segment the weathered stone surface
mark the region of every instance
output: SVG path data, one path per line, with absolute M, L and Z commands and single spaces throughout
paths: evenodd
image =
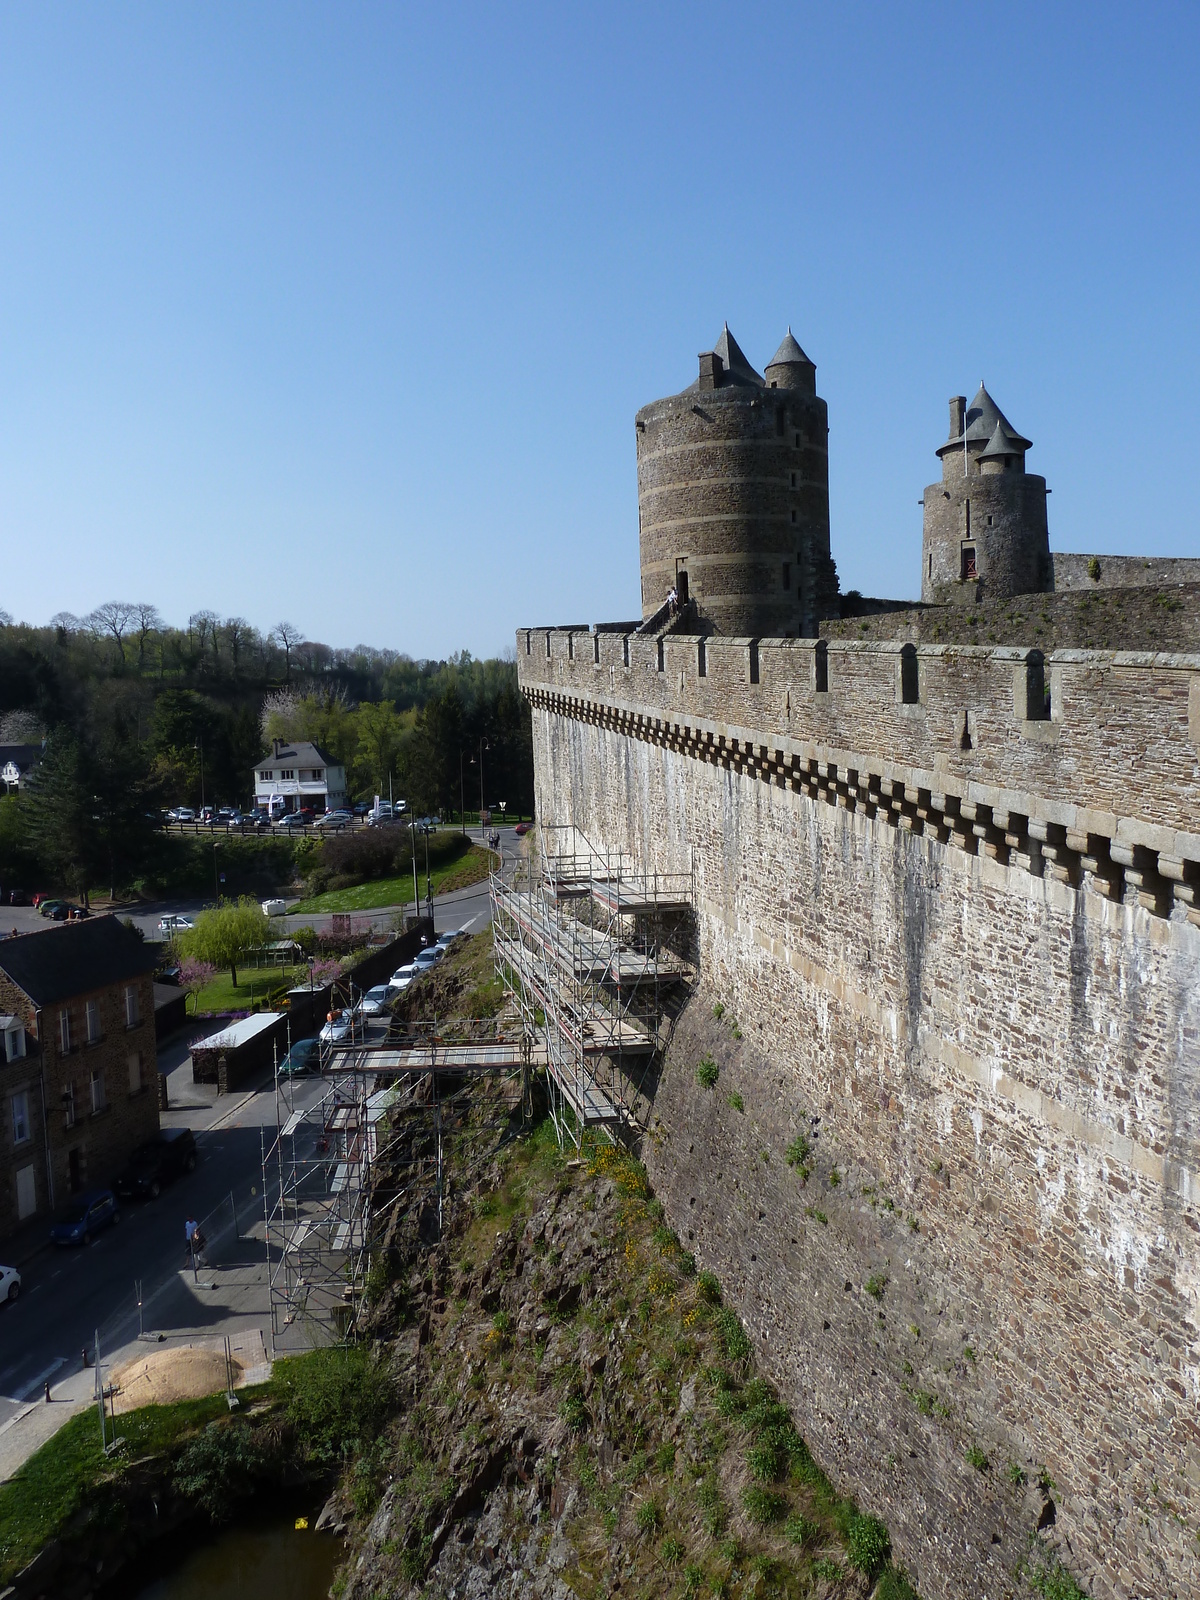
M 1051 659 L 1059 715 L 1044 738 L 1017 713 L 1012 650 L 922 652 L 920 704 L 900 704 L 895 647 L 831 645 L 829 694 L 814 693 L 814 642 L 709 640 L 703 678 L 694 640 L 649 641 L 609 634 L 571 659 L 565 636 L 541 631 L 517 636 L 522 685 L 533 701 L 539 820 L 565 823 L 653 868 L 694 870 L 700 987 L 676 1032 L 654 1109 L 659 1122 L 647 1165 L 687 1246 L 722 1276 L 823 1465 L 881 1506 L 924 1595 L 1006 1595 L 1024 1538 L 1043 1512 L 1005 1491 L 1008 1464 L 1054 1479 L 1055 1537 L 1097 1597 L 1200 1593 L 1196 1319 L 1200 1116 L 1200 929 L 1188 920 L 1199 852 L 1200 772 L 1188 729 L 1189 693 L 1200 659 L 1064 655 Z M 800 1132 L 816 1151 L 806 1186 L 784 1158 Z M 696 1086 L 693 1067 L 710 1050 L 723 1069 L 714 1092 Z M 742 1037 L 711 1017 L 719 1000 Z M 987 1472 L 966 1463 L 971 1448 L 988 1455 Z

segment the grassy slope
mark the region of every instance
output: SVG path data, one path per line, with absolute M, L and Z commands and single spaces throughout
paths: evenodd
M 421 1579 L 427 1526 L 441 1519 L 456 1479 L 448 1460 L 463 1439 L 499 1439 L 515 1407 L 529 1431 L 559 1446 L 535 1467 L 562 1500 L 575 1496 L 563 1530 L 574 1556 L 561 1575 L 586 1600 L 608 1594 L 618 1577 L 623 1593 L 864 1597 L 880 1573 L 879 1600 L 914 1595 L 901 1574 L 886 1569 L 886 1530 L 835 1493 L 811 1458 L 769 1385 L 754 1376 L 752 1352 L 738 1319 L 721 1305 L 717 1280 L 696 1273 L 648 1188 L 643 1170 L 624 1152 L 598 1140 L 586 1146 L 586 1161 L 568 1162 L 547 1123 L 501 1158 L 501 1182 L 474 1203 L 452 1245 L 450 1296 L 412 1307 L 418 1319 L 429 1313 L 430 1339 L 414 1381 L 413 1407 L 392 1431 L 379 1467 L 395 1475 L 393 1494 L 403 1522 L 373 1556 L 368 1582 L 410 1583 Z M 588 1249 L 571 1261 L 569 1243 L 587 1237 Z
M 289 913 L 305 914 L 364 911 L 412 903 L 412 873 L 408 873 L 310 897 L 289 908 Z M 466 887 L 487 877 L 493 859 L 489 852 L 473 845 L 466 855 L 444 866 L 431 868 L 430 877 L 435 895 Z M 418 884 L 423 899 L 426 891 L 426 876 L 419 867 Z

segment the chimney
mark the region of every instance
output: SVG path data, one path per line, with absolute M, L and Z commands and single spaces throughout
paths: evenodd
M 954 440 L 959 438 L 963 435 L 964 429 L 966 402 L 966 396 L 959 395 L 951 398 L 949 402 L 950 412 L 950 430 L 949 439 Z
M 280 748 L 281 742 L 279 738 L 273 738 L 273 754 L 274 758 L 278 759 L 280 754 Z
M 714 352 L 708 352 L 699 354 L 699 387 L 700 391 L 713 390 L 720 386 L 724 368 L 723 360 Z

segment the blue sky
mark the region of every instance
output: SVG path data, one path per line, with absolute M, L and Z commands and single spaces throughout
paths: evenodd
M 268 627 L 283 617 L 333 646 L 365 641 L 422 655 L 503 650 L 520 623 L 617 619 L 638 614 L 635 409 L 688 383 L 725 319 L 760 370 L 789 323 L 814 361 L 830 411 L 831 536 L 844 588 L 906 596 L 919 588 L 920 497 L 947 429 L 947 398 L 985 381 L 1014 424 L 1035 441 L 1028 465 L 1048 478 L 1054 548 L 1199 555 L 1198 11 L 1189 5 L 881 5 L 327 6 L 7 5 L 0 37 L 0 607 L 35 623 L 111 599 L 153 600 L 172 621 L 205 607 Z

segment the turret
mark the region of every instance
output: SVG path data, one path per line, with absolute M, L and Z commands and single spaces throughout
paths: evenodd
M 698 379 L 681 393 L 642 408 L 636 415 L 643 616 L 653 616 L 671 587 L 695 600 L 702 626 L 723 634 L 766 637 L 814 633 L 818 620 L 836 608 L 837 578 L 829 550 L 827 407 L 816 394 L 815 367 L 789 332 L 762 376 L 750 364 L 726 325 L 712 350 L 700 353 Z
M 937 451 L 943 470 L 942 481 L 925 489 L 922 567 L 922 599 L 928 602 L 971 601 L 1047 590 L 1052 586 L 1044 478 L 1025 472 L 1025 455 L 1032 443 L 1014 429 L 982 384 L 969 406 L 962 395 L 950 399 L 950 437 Z

